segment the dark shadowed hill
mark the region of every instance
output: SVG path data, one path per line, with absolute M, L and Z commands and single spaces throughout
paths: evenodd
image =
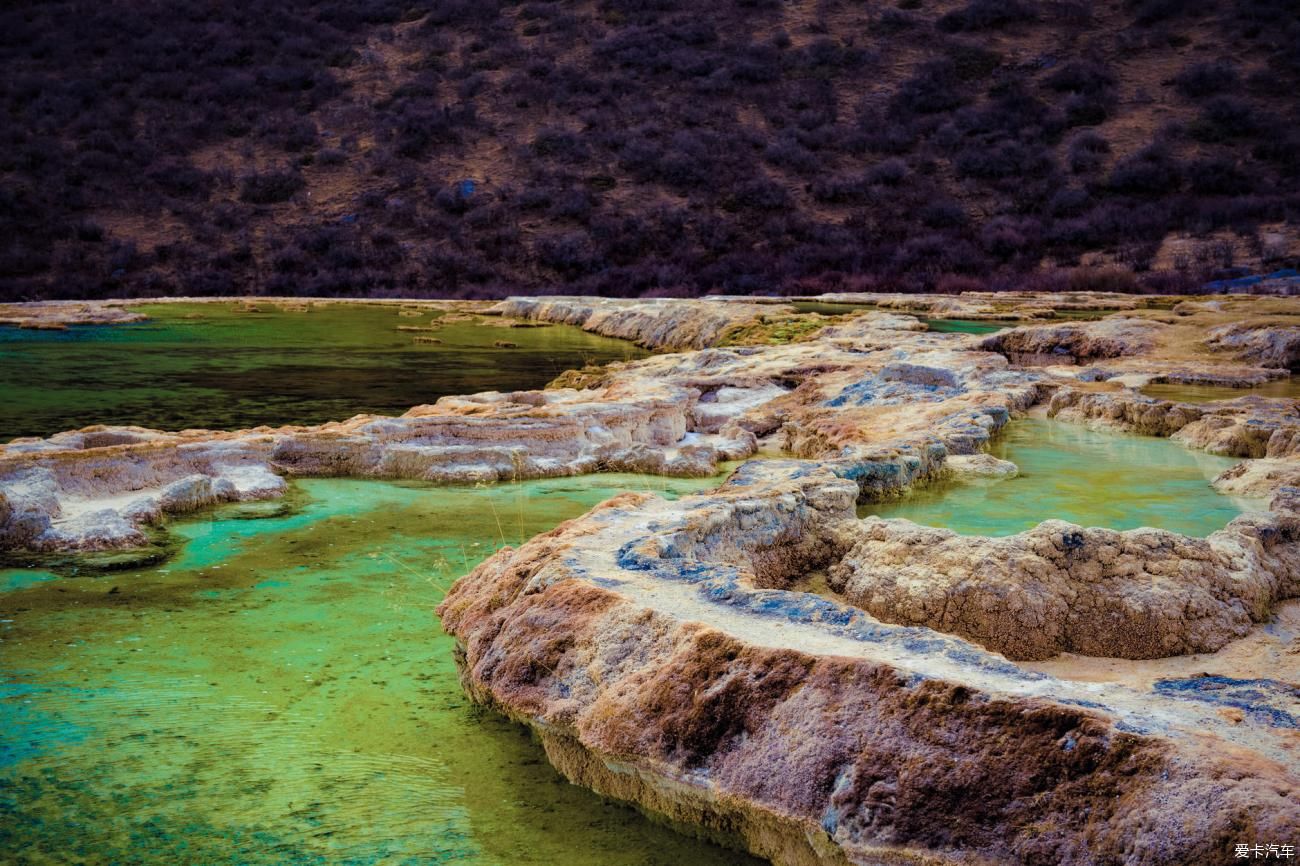
M 1270 267 L 1293 263 L 1300 248 L 1300 8 L 1294 0 L 901 0 L 897 3 L 797 0 L 506 2 L 499 0 L 168 0 L 164 2 L 7 2 L 0 11 L 0 295 L 7 298 L 166 294 L 498 294 L 508 291 L 581 291 L 613 294 L 783 291 L 842 287 L 953 288 L 1060 283 L 1060 267 L 1117 262 L 1153 286 L 1186 285 L 1234 261 Z M 1104 281 L 1123 289 L 1133 277 L 1107 269 Z

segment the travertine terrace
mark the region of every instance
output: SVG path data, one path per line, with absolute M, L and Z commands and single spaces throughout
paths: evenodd
M 340 475 L 456 481 L 491 481 L 613 470 L 706 476 L 723 461 L 747 459 L 718 490 L 676 501 L 629 493 L 518 547 L 500 551 L 455 584 L 438 612 L 459 643 L 466 691 L 535 730 L 552 761 L 569 779 L 780 863 L 1228 863 L 1238 842 L 1295 842 L 1300 820 L 1300 637 L 1285 637 L 1266 663 L 1241 650 L 1280 611 L 1292 620 L 1300 569 L 1300 403 L 1251 395 L 1248 387 L 1290 375 L 1300 364 L 1300 302 L 1256 298 L 1148 300 L 1065 296 L 1011 303 L 1047 321 L 984 335 L 934 334 L 907 312 L 1003 319 L 1009 299 L 929 298 L 924 309 L 880 296 L 882 309 L 812 322 L 802 339 L 784 345 L 727 347 L 730 337 L 774 314 L 772 307 L 724 300 L 635 302 L 572 298 L 508 300 L 497 313 L 573 324 L 654 347 L 688 350 L 566 375 L 548 391 L 449 397 L 396 418 L 364 416 L 318 427 L 168 433 L 131 428 L 95 428 L 13 443 L 0 450 L 0 546 L 48 551 L 126 548 L 142 544 L 167 515 L 220 500 L 279 496 L 294 475 Z M 1148 529 L 1119 532 L 1048 521 L 1021 535 L 987 539 L 854 514 L 858 501 L 899 495 L 951 472 L 1008 478 L 1015 468 L 981 453 L 1006 422 L 1025 413 L 1161 436 L 1244 461 L 1214 483 L 1258 506 L 1204 540 Z M 1195 404 L 1145 397 L 1138 389 L 1156 382 L 1239 386 L 1240 398 Z M 1101 321 L 1051 321 L 1054 309 L 1120 309 Z M 1091 660 L 1110 657 L 1117 673 L 1097 676 Z M 806 592 L 819 574 L 827 590 Z

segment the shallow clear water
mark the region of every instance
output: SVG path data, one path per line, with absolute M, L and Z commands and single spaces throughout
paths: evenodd
M 1255 396 L 1277 398 L 1300 399 L 1300 377 L 1292 377 L 1275 380 L 1252 388 L 1239 388 L 1205 385 L 1153 384 L 1142 388 L 1141 393 L 1158 399 L 1194 403 L 1228 400 L 1246 396 Z
M 718 482 L 608 475 L 473 488 L 430 488 L 357 480 L 303 480 L 297 510 L 248 520 L 249 508 L 231 505 L 172 526 L 186 542 L 172 561 L 146 570 L 58 576 L 38 570 L 0 570 L 0 701 L 0 859 L 7 863 L 276 864 L 565 864 L 600 866 L 755 864 L 751 858 L 690 839 L 561 780 L 523 728 L 473 706 L 459 688 L 450 638 L 441 632 L 434 608 L 451 582 L 503 543 L 517 544 L 623 489 L 654 489 L 673 496 Z
M 63 332 L 0 327 L 0 443 L 19 436 L 44 436 L 93 424 L 135 424 L 162 429 L 197 427 L 224 429 L 343 420 L 357 413 L 398 413 L 448 394 L 539 388 L 567 369 L 647 354 L 630 343 L 587 333 L 575 327 L 505 328 L 467 322 L 450 323 L 426 334 L 397 330 L 398 326 L 429 327 L 435 315 L 400 316 L 396 305 L 325 304 L 295 313 L 264 305 L 256 313 L 240 312 L 230 303 L 177 303 L 133 306 L 152 320 L 124 325 L 73 326 Z M 416 335 L 438 338 L 441 345 L 416 343 Z M 518 344 L 514 349 L 494 347 L 499 339 Z
M 1027 419 L 1011 422 L 989 450 L 997 457 L 1017 463 L 1021 472 L 1015 479 L 941 483 L 916 491 L 902 500 L 863 505 L 859 513 L 908 519 L 921 524 L 949 528 L 963 534 L 1001 536 L 1024 531 L 1051 517 L 1082 525 L 1122 529 L 1150 526 L 1202 537 L 1220 529 L 1242 512 L 1241 503 L 1215 492 L 1209 481 L 1239 461 L 1190 450 L 1166 439 L 1097 431 L 1053 420 Z

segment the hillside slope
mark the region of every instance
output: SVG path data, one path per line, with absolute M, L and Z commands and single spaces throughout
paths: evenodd
M 613 294 L 783 291 L 840 288 L 948 289 L 1060 283 L 1055 269 L 1109 261 L 1143 273 L 1149 287 L 1187 286 L 1235 260 L 1271 268 L 1294 263 L 1300 251 L 1300 18 L 1294 0 L 901 0 L 896 4 L 842 0 L 599 0 L 595 2 L 504 2 L 500 0 L 252 0 L 244 3 L 27 1 L 0 9 L 0 296 L 6 299 L 170 294 L 409 294 L 467 296 L 556 291 Z

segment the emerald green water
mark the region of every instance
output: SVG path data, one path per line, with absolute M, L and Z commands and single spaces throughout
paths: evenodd
M 925 323 L 930 331 L 940 333 L 986 334 L 1025 323 L 1014 321 L 999 321 L 921 318 L 921 321 Z
M 1051 420 L 1027 419 L 1011 422 L 989 450 L 993 455 L 1018 464 L 1021 473 L 1013 479 L 939 483 L 916 491 L 904 499 L 863 505 L 858 512 L 889 518 L 905 518 L 921 524 L 949 528 L 961 534 L 1003 536 L 1026 530 L 1051 517 L 1086 526 L 1126 530 L 1146 526 L 1202 537 L 1222 528 L 1242 511 L 1240 503 L 1213 490 L 1210 480 L 1239 461 L 1190 450 L 1165 439 L 1091 430 Z
M 0 861 L 16 864 L 424 864 L 622 866 L 756 864 L 748 857 L 683 836 L 561 780 L 523 728 L 472 705 L 459 688 L 450 638 L 441 632 L 434 610 L 451 581 L 504 543 L 517 544 L 621 490 L 649 488 L 673 496 L 718 483 L 610 475 L 472 488 L 428 488 L 358 480 L 301 480 L 298 509 L 248 520 L 249 509 L 233 505 L 172 526 L 186 543 L 172 561 L 147 570 L 59 576 L 35 570 L 0 570 L 0 687 Z
M 1195 403 L 1234 399 L 1245 396 L 1257 396 L 1273 398 L 1300 399 L 1300 377 L 1293 376 L 1288 378 L 1274 380 L 1258 386 L 1246 388 L 1204 385 L 1154 384 L 1143 387 L 1141 393 L 1159 399 Z
M 540 388 L 564 370 L 647 354 L 630 343 L 589 334 L 575 327 L 503 328 L 468 322 L 449 323 L 425 334 L 396 330 L 400 326 L 429 327 L 435 315 L 400 316 L 395 305 L 315 304 L 309 312 L 290 312 L 265 305 L 256 312 L 240 312 L 230 303 L 177 303 L 136 306 L 152 320 L 124 325 L 73 326 L 63 332 L 0 327 L 0 443 L 19 436 L 44 436 L 93 424 L 135 424 L 162 429 L 197 427 L 229 429 L 269 424 L 314 424 L 368 412 L 394 414 L 449 394 Z M 442 344 L 415 343 L 416 335 L 437 338 Z M 495 348 L 500 340 L 516 343 L 518 348 Z

